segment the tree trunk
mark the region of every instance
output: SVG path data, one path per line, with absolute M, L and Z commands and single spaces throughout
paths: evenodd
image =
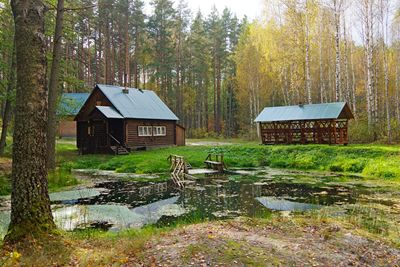
M 336 50 L 335 75 L 335 101 L 340 101 L 342 100 L 341 83 L 341 64 L 340 43 L 340 1 L 342 0 L 334 0 L 335 22 L 335 46 Z
M 344 14 L 343 16 L 343 22 L 344 48 L 344 56 L 343 54 L 344 60 L 344 64 L 345 80 L 346 88 L 345 86 L 344 99 L 342 96 L 342 100 L 343 99 L 350 104 L 351 104 L 350 101 L 351 100 L 350 95 L 350 80 L 349 76 L 348 49 L 348 43 L 346 29 L 346 20 Z
M 10 70 L 8 78 L 8 82 L 7 86 L 5 103 L 4 108 L 3 119 L 1 136 L 0 141 L 0 155 L 3 155 L 5 150 L 8 127 L 8 126 L 11 119 L 12 109 L 11 97 L 14 89 L 15 87 L 15 66 L 16 68 L 15 53 L 16 48 L 15 46 L 15 42 L 14 42 L 10 59 Z
M 306 75 L 305 79 L 306 83 L 306 88 L 307 100 L 308 104 L 312 104 L 311 87 L 310 69 L 309 54 L 310 47 L 309 40 L 309 30 L 308 11 L 308 1 L 306 0 L 305 5 L 306 5 L 305 16 L 305 42 L 305 69 Z
M 323 18 L 322 13 L 320 16 L 320 23 L 319 28 L 320 26 L 319 32 L 320 30 L 319 47 L 319 66 L 320 90 L 320 102 L 322 103 L 324 102 L 325 84 L 324 76 L 323 61 Z
M 388 25 L 387 18 L 385 18 L 389 15 L 387 11 L 386 9 L 386 13 L 385 17 L 385 9 L 389 8 L 388 3 L 385 3 L 385 1 L 381 0 L 381 16 L 382 36 L 383 34 L 382 43 L 383 66 L 384 74 L 385 97 L 386 98 L 385 105 L 386 109 L 387 121 L 387 129 L 388 141 L 389 145 L 392 141 L 391 126 L 390 102 L 391 101 L 389 97 L 389 80 L 388 61 L 388 57 L 386 45 L 386 35 L 388 31 Z
M 357 113 L 356 106 L 357 108 L 356 101 L 356 83 L 354 66 L 353 53 L 353 44 L 350 44 L 350 60 L 352 79 L 351 85 L 352 103 L 352 110 L 355 117 L 356 120 L 357 118 Z M 351 37 L 350 39 L 352 39 Z
M 54 37 L 53 55 L 53 59 L 51 69 L 49 85 L 48 106 L 48 114 L 47 137 L 47 169 L 51 170 L 55 169 L 56 165 L 55 156 L 56 134 L 57 124 L 57 105 L 59 94 L 59 71 L 60 67 L 62 37 L 64 13 L 64 0 L 58 0 L 56 21 Z
M 395 81 L 396 99 L 396 106 L 397 120 L 399 124 L 400 122 L 400 94 L 399 73 L 398 64 L 396 64 L 396 69 L 395 76 L 396 74 Z
M 374 97 L 373 74 L 373 52 L 372 29 L 372 8 L 368 0 L 364 4 L 364 31 L 366 62 L 366 67 L 367 97 L 366 95 L 367 101 L 367 106 L 368 122 L 369 130 L 372 131 L 374 124 Z
M 36 236 L 51 232 L 55 227 L 51 211 L 48 190 L 46 165 L 47 107 L 46 62 L 44 31 L 44 16 L 45 6 L 41 0 L 12 0 L 11 3 L 14 16 L 15 26 L 16 55 L 17 77 L 15 123 L 13 142 L 11 212 L 11 220 L 5 242 L 11 244 L 29 236 Z

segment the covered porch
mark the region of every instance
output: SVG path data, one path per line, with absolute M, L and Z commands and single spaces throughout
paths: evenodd
M 80 154 L 108 153 L 121 154 L 125 154 L 129 153 L 129 149 L 125 146 L 125 122 L 123 118 L 119 118 L 115 116 L 107 116 L 97 108 L 92 112 L 88 118 L 88 121 L 77 121 L 77 143 Z M 105 109 L 110 107 L 101 107 Z

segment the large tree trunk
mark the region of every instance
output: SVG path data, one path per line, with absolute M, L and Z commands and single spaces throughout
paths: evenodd
M 11 0 L 15 23 L 16 58 L 17 68 L 16 108 L 15 117 L 15 126 L 13 140 L 12 191 L 11 200 L 11 220 L 5 240 L 8 243 L 16 242 L 28 236 L 34 236 L 51 231 L 55 228 L 51 211 L 48 190 L 46 164 L 47 112 L 48 106 L 47 100 L 46 69 L 46 61 L 44 31 L 44 16 L 45 6 L 41 0 Z
M 48 114 L 47 137 L 47 168 L 51 170 L 55 169 L 56 165 L 55 154 L 56 136 L 57 122 L 57 105 L 59 94 L 59 71 L 60 67 L 62 37 L 64 13 L 64 0 L 58 0 L 56 21 L 54 37 L 53 58 L 51 69 L 49 85 L 48 108 Z
M 4 152 L 6 144 L 6 140 L 7 136 L 8 126 L 11 119 L 12 111 L 12 107 L 11 98 L 13 91 L 15 87 L 15 66 L 16 68 L 15 54 L 16 46 L 15 48 L 15 43 L 14 41 L 12 52 L 10 59 L 10 71 L 8 77 L 8 82 L 7 86 L 5 103 L 4 108 L 2 127 L 2 129 L 0 141 L 0 154 L 1 156 Z

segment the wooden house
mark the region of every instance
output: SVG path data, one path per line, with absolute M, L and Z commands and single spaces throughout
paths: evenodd
M 348 121 L 354 117 L 347 103 L 342 102 L 329 103 L 289 106 L 269 107 L 265 108 L 254 121 L 258 124 L 258 130 L 263 144 L 305 144 L 309 143 L 320 144 L 348 144 Z
M 89 93 L 64 93 L 61 97 L 58 107 L 57 114 L 59 118 L 58 133 L 59 138 L 70 137 L 76 137 L 76 122 L 73 120 L 89 96 Z
M 107 153 L 124 154 L 131 150 L 142 149 L 146 149 L 150 147 L 157 147 L 179 145 L 185 145 L 185 129 L 177 123 L 178 118 L 167 106 L 153 91 L 98 84 L 94 89 L 87 100 L 82 107 L 75 118 L 77 122 L 77 146 L 82 154 L 95 153 Z

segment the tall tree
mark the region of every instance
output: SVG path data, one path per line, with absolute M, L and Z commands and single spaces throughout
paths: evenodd
M 343 98 L 342 94 L 343 94 L 342 90 L 341 79 L 341 60 L 340 33 L 341 11 L 343 3 L 342 0 L 333 0 L 334 17 L 335 21 L 335 48 L 336 54 L 335 75 L 335 101 L 341 101 Z
M 60 65 L 62 49 L 62 34 L 63 30 L 64 10 L 64 0 L 58 0 L 57 7 L 57 11 L 55 27 L 53 43 L 53 52 L 51 69 L 50 76 L 49 86 L 48 101 L 48 113 L 47 136 L 47 168 L 51 170 L 55 169 L 56 165 L 55 149 L 56 141 L 57 119 L 57 108 L 58 98 L 60 94 L 59 91 L 59 81 Z
M 145 42 L 144 44 L 145 36 L 145 15 L 143 11 L 144 6 L 144 2 L 141 0 L 135 0 L 132 5 L 131 18 L 132 19 L 131 24 L 131 30 L 133 49 L 133 79 L 135 88 L 139 88 L 140 74 L 140 63 L 144 70 L 144 61 L 143 63 L 144 55 L 144 51 Z
M 148 26 L 149 34 L 153 42 L 153 55 L 154 60 L 152 64 L 155 70 L 154 78 L 157 84 L 157 88 L 160 92 L 163 99 L 167 101 L 168 104 L 172 104 L 172 85 L 173 69 L 175 65 L 175 57 L 173 41 L 173 32 L 175 24 L 175 18 L 176 12 L 171 1 L 169 0 L 155 0 L 151 2 L 154 9 L 154 14 L 149 19 Z
M 381 44 L 382 50 L 383 63 L 384 81 L 384 89 L 386 101 L 385 102 L 386 113 L 387 123 L 387 132 L 388 142 L 391 143 L 392 141 L 391 116 L 390 105 L 391 100 L 389 96 L 389 80 L 388 53 L 386 44 L 387 40 L 387 35 L 389 30 L 388 27 L 388 20 L 390 5 L 389 1 L 385 0 L 380 0 L 380 14 L 382 37 L 382 46 Z
M 4 110 L 2 120 L 2 124 L 0 142 L 0 154 L 1 156 L 4 152 L 6 146 L 6 142 L 9 124 L 11 119 L 12 111 L 12 100 L 15 89 L 15 70 L 16 66 L 15 53 L 16 48 L 15 47 L 15 41 L 12 48 L 12 52 L 10 58 L 9 67 L 10 65 L 9 73 L 7 81 L 7 87 L 5 97 Z
M 47 100 L 46 67 L 44 28 L 44 18 L 45 6 L 41 0 L 12 0 L 11 3 L 14 16 L 15 26 L 16 57 L 17 75 L 15 123 L 13 150 L 11 208 L 11 220 L 5 240 L 10 244 L 26 237 L 40 233 L 47 233 L 55 228 L 51 211 L 48 192 L 46 162 L 47 114 L 48 105 Z
M 373 50 L 374 42 L 373 38 L 374 22 L 374 17 L 373 6 L 374 0 L 363 0 L 360 4 L 361 14 L 364 30 L 364 37 L 363 35 L 365 49 L 366 67 L 366 89 L 367 106 L 368 122 L 369 130 L 372 131 L 374 127 L 375 121 L 375 112 L 374 114 L 375 99 L 374 90 L 375 92 L 374 83 L 374 77 L 373 54 Z
M 0 32 L 0 54 L 4 55 L 0 58 L 0 73 L 2 82 L 0 82 L 1 87 L 4 91 L 2 125 L 0 143 L 0 156 L 4 153 L 9 126 L 11 120 L 14 103 L 15 85 L 15 52 L 14 29 L 11 7 L 7 4 L 3 4 L 5 5 L 1 11 L 0 9 L 0 24 L 2 29 Z
M 305 8 L 304 12 L 305 20 L 305 75 L 306 73 L 305 81 L 306 89 L 307 101 L 310 105 L 312 102 L 311 88 L 310 65 L 310 47 L 309 26 L 309 0 L 305 0 Z
M 221 131 L 221 98 L 222 78 L 222 74 L 224 47 L 224 34 L 223 30 L 222 21 L 215 6 L 214 6 L 208 19 L 207 24 L 207 31 L 209 35 L 210 47 L 212 64 L 211 64 L 213 79 L 213 103 L 214 125 L 214 131 L 219 134 Z

